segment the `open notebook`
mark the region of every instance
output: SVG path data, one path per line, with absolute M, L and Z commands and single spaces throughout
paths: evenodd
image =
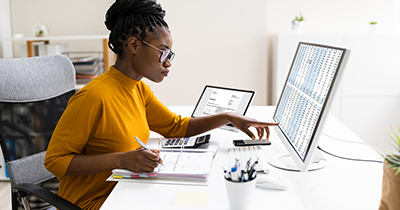
M 164 166 L 160 165 L 152 172 L 144 173 L 137 173 L 124 169 L 114 169 L 111 176 L 106 180 L 111 181 L 124 181 L 129 180 L 134 181 L 156 183 L 185 184 L 206 185 L 207 180 L 211 169 L 214 153 L 206 151 L 186 151 L 182 152 L 174 150 L 161 150 L 160 155 L 163 160 Z

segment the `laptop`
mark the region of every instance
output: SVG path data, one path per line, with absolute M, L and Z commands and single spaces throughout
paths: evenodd
M 229 88 L 206 85 L 199 99 L 191 116 L 196 117 L 206 116 L 220 113 L 231 112 L 235 112 L 239 114 L 245 115 L 247 110 L 250 105 L 255 94 L 255 91 Z M 164 149 L 165 148 L 178 148 L 182 147 L 187 148 L 198 148 L 209 143 L 210 141 L 210 136 L 208 133 L 207 135 L 191 137 L 175 138 L 163 138 L 161 142 Z M 227 124 L 219 128 L 230 130 L 233 131 L 238 131 L 232 124 Z
M 237 89 L 222 87 L 206 85 L 198 101 L 192 114 L 192 117 L 198 117 L 211 115 L 228 112 L 235 112 L 239 114 L 244 115 L 250 105 L 255 94 L 255 91 L 249 90 Z M 229 123 L 221 127 L 223 129 L 238 131 L 233 125 Z

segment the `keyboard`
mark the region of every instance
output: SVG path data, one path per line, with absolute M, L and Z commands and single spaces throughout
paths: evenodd
M 265 173 L 269 173 L 270 169 L 261 146 L 259 145 L 254 145 L 256 146 L 235 147 L 229 148 L 228 151 L 228 156 L 229 166 L 231 167 L 235 165 L 236 161 L 237 158 L 239 162 L 241 167 L 246 166 L 248 161 L 249 159 L 252 165 L 257 159 L 258 161 L 258 165 L 257 163 L 254 167 L 256 171 L 261 171 Z

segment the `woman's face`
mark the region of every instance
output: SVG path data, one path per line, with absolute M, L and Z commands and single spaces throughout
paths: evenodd
M 162 50 L 168 49 L 172 49 L 173 40 L 169 30 L 163 27 L 157 27 L 153 33 L 149 33 L 147 37 L 142 41 L 144 42 L 138 40 L 137 51 L 133 60 L 132 61 L 135 78 L 133 79 L 139 80 L 144 77 L 154 82 L 158 83 L 163 81 L 164 77 L 168 76 L 169 71 L 168 69 L 171 65 L 170 59 L 161 64 L 160 57 L 162 53 L 158 50 L 154 48 L 155 47 Z M 153 48 L 150 45 L 154 46 Z

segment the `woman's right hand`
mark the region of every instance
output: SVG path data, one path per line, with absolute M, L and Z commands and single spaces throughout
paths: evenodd
M 157 167 L 159 163 L 163 163 L 161 159 L 158 155 L 158 151 L 154 150 L 152 151 L 156 153 L 152 153 L 142 148 L 138 149 L 129 151 L 121 154 L 121 160 L 120 158 L 121 166 L 122 168 L 130 170 L 137 173 L 151 172 L 152 171 Z

